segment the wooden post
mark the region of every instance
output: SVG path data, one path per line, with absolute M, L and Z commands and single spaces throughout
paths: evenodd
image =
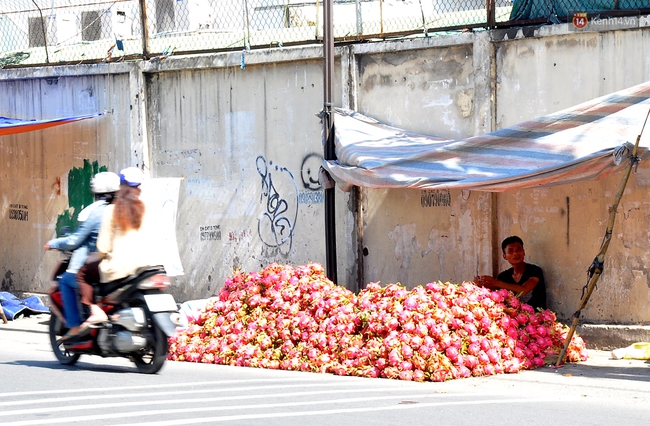
M 649 111 L 640 133 L 637 138 L 629 160 L 625 170 L 612 206 L 610 212 L 608 223 L 603 241 L 602 241 L 600 250 L 589 269 L 590 278 L 582 297 L 578 309 L 573 315 L 573 319 L 562 350 L 556 362 L 556 367 L 564 363 L 568 347 L 578 325 L 581 312 L 585 307 L 596 286 L 598 280 L 604 269 L 604 262 L 606 253 L 611 240 L 613 228 L 615 221 L 618 206 L 622 197 L 632 169 L 637 165 L 639 159 L 636 155 L 641 137 L 650 113 Z
M 488 29 L 492 29 L 495 28 L 496 24 L 495 7 L 495 0 L 487 0 L 486 6 L 487 12 L 487 25 Z
M 146 4 L 147 0 L 140 0 L 140 13 L 142 33 L 142 52 L 144 60 L 149 59 L 150 54 L 149 49 L 149 36 L 148 25 L 147 6 Z

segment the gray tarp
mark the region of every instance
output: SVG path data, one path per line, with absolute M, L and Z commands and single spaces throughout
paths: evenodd
M 650 81 L 640 85 L 596 99 L 568 109 L 491 133 L 466 139 L 450 140 L 410 132 L 384 125 L 352 111 L 335 110 L 336 161 L 324 161 L 324 167 L 344 190 L 353 185 L 372 188 L 405 188 L 432 189 L 455 188 L 498 192 L 540 186 L 547 186 L 603 177 L 623 168 L 627 162 L 621 161 L 615 164 L 615 151 L 626 159 L 623 147 L 634 144 L 650 108 Z M 648 155 L 649 138 L 645 137 L 641 141 L 639 155 L 644 160 Z

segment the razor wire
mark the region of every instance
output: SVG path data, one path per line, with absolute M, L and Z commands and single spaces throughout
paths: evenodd
M 114 61 L 158 57 L 163 58 L 171 55 L 269 47 L 280 47 L 298 44 L 321 43 L 323 36 L 323 0 L 0 0 L 0 67 Z M 522 17 L 522 11 L 547 12 L 532 8 L 527 4 L 538 0 L 515 0 L 519 5 L 509 0 L 333 0 L 333 34 L 337 42 L 380 39 L 399 36 L 427 36 L 436 32 L 478 28 L 491 28 L 497 24 L 510 22 L 515 11 Z M 565 0 L 565 9 L 579 6 L 580 0 Z M 643 7 L 649 0 L 628 0 L 631 6 Z

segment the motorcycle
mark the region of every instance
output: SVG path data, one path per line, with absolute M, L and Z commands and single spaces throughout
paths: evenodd
M 140 269 L 129 277 L 95 287 L 95 301 L 106 313 L 109 319 L 103 323 L 93 325 L 81 335 L 68 340 L 60 339 L 68 330 L 63 313 L 62 295 L 58 287 L 59 278 L 66 271 L 70 258 L 61 261 L 53 276 L 54 284 L 49 292 L 51 316 L 49 327 L 49 336 L 54 354 L 60 363 L 66 365 L 74 365 L 83 354 L 94 355 L 105 357 L 124 357 L 130 359 L 141 373 L 154 374 L 161 369 L 168 355 L 168 338 L 174 334 L 179 321 L 178 307 L 172 295 L 165 292 L 171 283 L 162 266 L 153 266 Z

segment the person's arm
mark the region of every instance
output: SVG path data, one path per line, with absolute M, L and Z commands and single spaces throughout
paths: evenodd
M 513 292 L 518 296 L 522 296 L 527 294 L 533 290 L 539 281 L 539 277 L 532 277 L 525 281 L 523 285 L 512 284 L 506 283 L 490 276 L 477 276 L 474 281 L 476 285 L 491 289 L 505 289 Z
M 93 230 L 93 226 L 84 220 L 74 233 L 66 237 L 57 238 L 50 241 L 45 245 L 45 250 L 54 249 L 68 251 L 72 251 L 78 248 L 86 241 Z

